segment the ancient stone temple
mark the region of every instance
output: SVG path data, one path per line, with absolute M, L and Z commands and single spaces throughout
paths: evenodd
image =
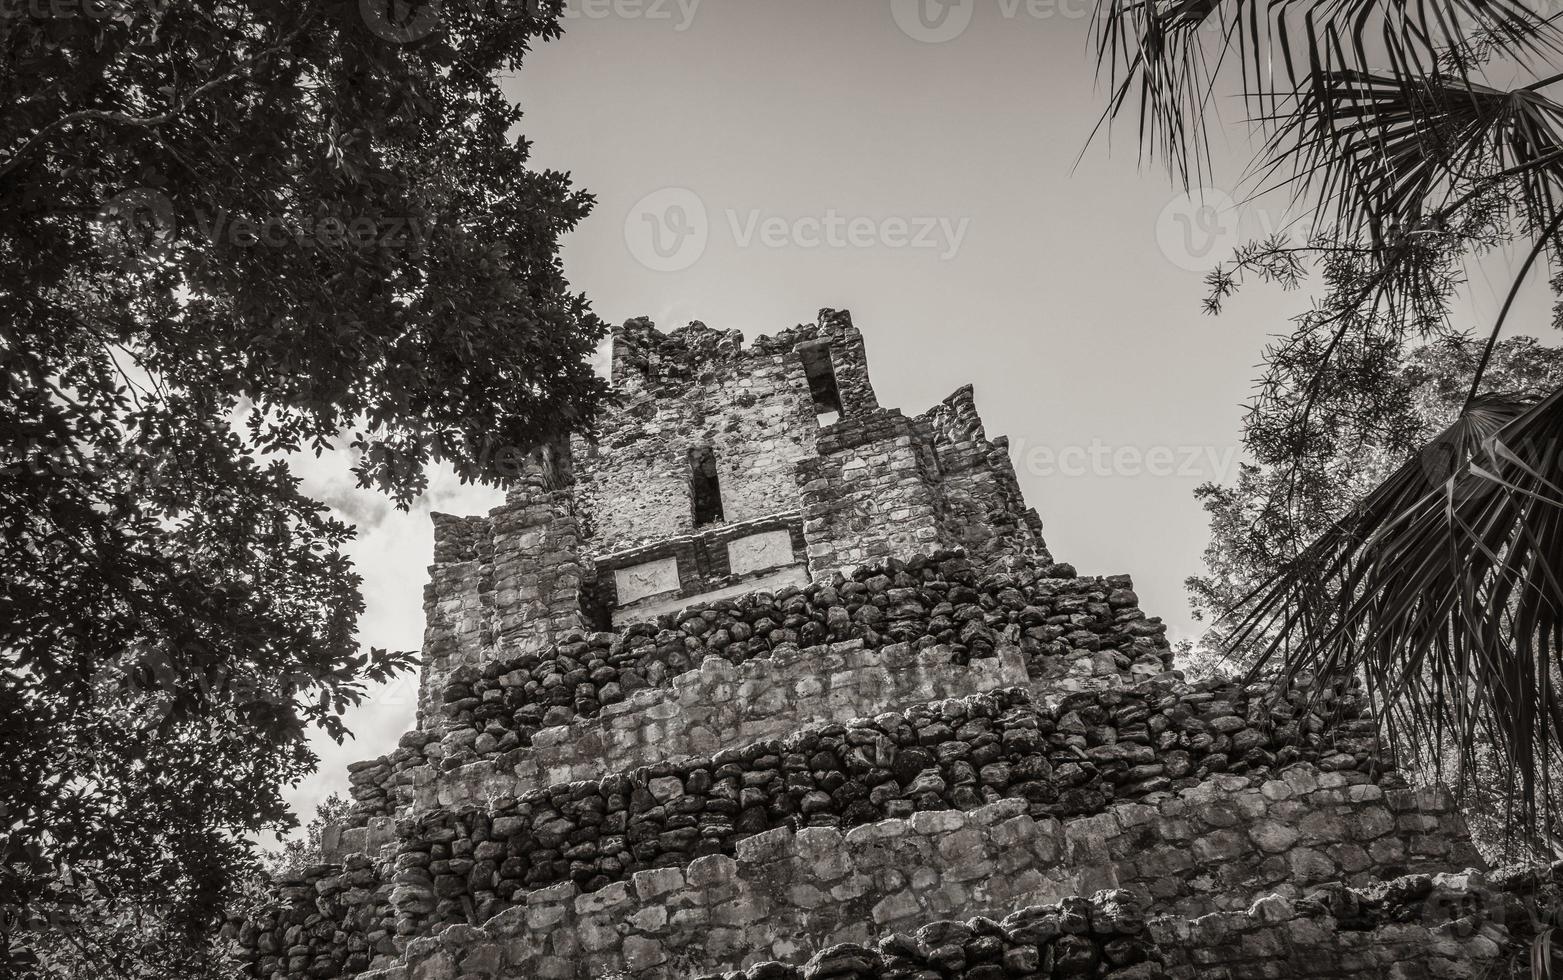
M 1142 612 L 1128 576 L 1087 577 L 1049 554 L 1038 515 L 1024 501 L 1003 439 L 987 436 L 968 387 L 918 416 L 878 404 L 860 335 L 846 313 L 825 310 L 817 322 L 752 341 L 698 324 L 665 335 L 637 320 L 615 331 L 611 379 L 622 397 L 592 441 L 547 454 L 487 517 L 437 517 L 418 721 L 391 755 L 352 766 L 353 815 L 327 835 L 328 862 L 277 886 L 269 904 L 231 926 L 251 977 L 440 980 L 1023 978 L 1475 977 L 1508 940 L 1493 892 L 1444 790 L 1409 787 L 1377 745 L 1357 691 L 1345 681 L 1320 694 L 1214 680 L 1188 683 L 1174 670 L 1162 623 Z

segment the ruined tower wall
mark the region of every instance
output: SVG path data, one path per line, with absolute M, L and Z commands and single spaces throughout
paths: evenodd
M 664 546 L 636 557 L 643 562 L 671 555 L 670 538 L 702 535 L 691 508 L 691 450 L 710 448 L 718 474 L 724 525 L 798 512 L 810 574 L 816 578 L 884 557 L 955 544 L 976 553 L 1023 549 L 1045 556 L 1040 522 L 1024 502 L 1003 440 L 988 441 L 968 386 L 916 420 L 879 406 L 869 375 L 863 338 L 844 311 L 822 310 L 818 323 L 759 338 L 746 347 L 737 331 L 716 331 L 697 324 L 665 336 L 645 321 L 631 321 L 614 332 L 613 381 L 624 400 L 603 422 L 596 441 L 578 440 L 575 448 L 578 498 L 591 554 L 601 557 L 658 544 Z M 699 576 L 711 590 L 724 585 L 721 550 L 705 556 L 698 548 L 679 559 L 680 595 L 692 595 L 689 578 Z M 839 411 L 822 411 L 809 378 L 825 363 Z M 673 585 L 667 572 L 648 589 Z
M 939 527 L 943 543 L 979 554 L 1004 550 L 1025 552 L 1047 560 L 1048 554 L 1042 535 L 1042 523 L 1035 510 L 1027 506 L 1009 455 L 1007 438 L 988 439 L 975 406 L 974 388 L 963 386 L 916 421 L 930 430 L 940 476 Z
M 935 463 L 927 442 L 918 439 L 911 422 L 895 410 L 879 410 L 869 415 L 849 417 L 821 432 L 818 456 L 798 464 L 797 476 L 810 571 L 817 580 L 843 569 L 847 570 L 891 556 L 936 550 L 940 543 Z
M 811 454 L 816 423 L 801 362 L 788 344 L 744 347 L 738 333 L 694 328 L 669 336 L 633 323 L 614 332 L 614 382 L 625 398 L 622 406 L 605 419 L 596 443 L 576 443 L 577 491 L 593 554 L 607 554 L 695 531 L 691 501 L 691 449 L 711 448 L 717 469 L 724 522 L 741 522 L 795 508 L 792 474 L 797 460 Z
M 585 569 L 581 556 L 581 534 L 571 494 L 547 488 L 541 476 L 533 472 L 508 495 L 506 503 L 482 518 L 459 518 L 434 514 L 435 562 L 430 568 L 431 583 L 425 592 L 426 627 L 419 701 L 419 721 L 437 716 L 441 697 L 452 676 L 465 669 L 474 670 L 503 653 L 514 654 L 545 649 L 563 630 L 584 628 L 588 623 L 581 603 Z

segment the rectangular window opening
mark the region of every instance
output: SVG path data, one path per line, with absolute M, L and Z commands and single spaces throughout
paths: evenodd
M 715 457 L 711 448 L 703 446 L 690 449 L 690 486 L 693 521 L 695 527 L 722 522 L 724 517 Z
M 844 413 L 828 344 L 804 349 L 801 354 L 815 413 L 820 425 L 824 426 L 836 422 Z

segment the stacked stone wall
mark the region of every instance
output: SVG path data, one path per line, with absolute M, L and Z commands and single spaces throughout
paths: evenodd
M 508 494 L 507 502 L 480 520 L 434 515 L 436 564 L 430 568 L 431 582 L 425 590 L 426 625 L 419 702 L 420 728 L 434 714 L 448 678 L 460 670 L 481 667 L 499 648 L 515 652 L 547 648 L 560 633 L 588 625 L 581 599 L 586 570 L 580 558 L 581 536 L 571 494 L 546 488 L 540 476 L 531 476 Z
M 738 969 L 772 959 L 801 965 L 816 951 L 841 943 L 869 944 L 886 935 L 949 919 L 1003 915 L 1026 906 L 1070 900 L 1105 888 L 1126 889 L 1140 908 L 1175 909 L 1181 918 L 1246 908 L 1275 889 L 1296 897 L 1309 885 L 1368 875 L 1368 868 L 1351 874 L 1339 848 L 1399 840 L 1405 856 L 1380 867 L 1386 873 L 1437 867 L 1459 855 L 1462 831 L 1444 793 L 1382 789 L 1362 774 L 1295 766 L 1278 778 L 1221 776 L 1148 804 L 1121 804 L 1091 819 L 1034 818 L 1021 800 L 1004 800 L 968 812 L 928 810 L 847 830 L 830 827 L 774 830 L 739 841 L 733 855 L 708 855 L 680 865 L 644 870 L 588 894 L 573 883 L 531 890 L 515 908 L 498 914 L 481 930 L 457 930 L 411 944 L 405 961 L 414 976 L 444 955 L 462 977 L 599 978 L 622 970 L 638 978 L 685 977 L 702 972 Z M 1232 821 L 1202 805 L 1213 794 L 1229 800 L 1260 829 L 1241 831 L 1242 848 L 1232 846 Z M 1286 801 L 1304 809 L 1313 826 L 1286 843 L 1272 837 L 1264 825 L 1297 816 Z M 1176 856 L 1207 848 L 1220 850 L 1221 861 L 1176 868 Z M 1422 817 L 1440 822 L 1434 832 L 1401 829 Z M 1163 900 L 1175 879 L 1181 896 L 1169 905 Z M 1417 855 L 1411 840 L 1440 839 Z
M 1145 883 L 1111 865 L 1079 863 L 1098 850 L 1091 820 L 1051 827 L 1001 803 L 963 814 L 927 813 L 850 830 L 774 831 L 743 843 L 735 859 L 705 858 L 682 869 L 639 872 L 627 884 L 584 896 L 573 884 L 541 890 L 477 928 L 456 926 L 407 946 L 405 958 L 392 956 L 396 926 L 385 895 L 363 860 L 311 869 L 282 884 L 283 906 L 230 925 L 253 975 L 332 977 L 381 966 L 384 980 L 426 976 L 599 978 L 625 970 L 638 977 L 722 980 L 906 977 L 908 968 L 933 968 L 940 977 L 1108 976 L 1124 980 L 1248 980 L 1265 977 L 1340 980 L 1380 974 L 1402 980 L 1467 980 L 1525 960 L 1523 945 L 1546 925 L 1545 912 L 1561 868 L 1488 878 L 1479 872 L 1407 874 L 1354 886 L 1314 872 L 1267 893 L 1262 875 L 1228 888 L 1231 909 L 1190 916 L 1160 914 Z M 1267 782 L 1250 782 L 1235 798 L 1317 802 L 1318 813 L 1348 818 L 1341 800 L 1320 793 L 1373 794 L 1360 777 L 1298 766 Z M 1464 845 L 1457 820 L 1439 819 L 1450 803 L 1444 792 L 1401 790 L 1381 796 L 1403 839 L 1434 829 L 1455 853 Z M 1096 943 L 1094 959 L 1075 941 L 1031 957 L 1011 951 L 1030 935 L 1041 948 L 1065 935 L 1136 936 L 1112 949 Z M 1172 825 L 1203 806 L 1196 792 L 1161 801 L 1156 819 Z M 1112 812 L 1122 831 L 1145 825 L 1143 808 L 1124 806 Z M 1092 922 L 1088 905 L 1123 923 L 1106 930 Z M 1221 830 L 1219 819 L 1201 828 L 1206 835 Z M 933 876 L 917 869 L 949 868 Z
M 1499 924 L 1466 914 L 1439 915 L 1442 909 L 1412 911 L 1409 917 L 1370 925 L 1340 921 L 1322 909 L 1271 895 L 1244 912 L 1216 913 L 1193 920 L 1147 916 L 1145 904 L 1133 892 L 1115 890 L 1016 911 L 999 921 L 989 918 L 931 923 L 912 933 L 892 933 L 872 945 L 844 943 L 819 951 L 801 966 L 770 961 L 698 980 L 903 980 L 910 977 L 952 977 L 961 980 L 1100 977 L 1116 980 L 1252 980 L 1275 977 L 1344 980 L 1380 975 L 1401 980 L 1468 980 L 1500 965 L 1511 934 Z M 1454 902 L 1468 902 L 1475 894 L 1460 883 L 1447 890 L 1428 884 Z M 1389 883 L 1396 887 L 1413 880 L 1430 883 L 1431 876 L 1414 876 Z
M 911 933 L 892 933 L 872 945 L 845 942 L 821 951 L 799 966 L 772 961 L 743 970 L 705 976 L 698 980 L 893 980 L 920 977 L 960 980 L 1007 980 L 1011 978 L 1100 977 L 1112 980 L 1167 980 L 1163 954 L 1147 930 L 1143 905 L 1132 893 L 1106 890 L 1090 898 L 1072 898 L 1050 906 L 1033 906 L 1017 910 L 999 920 L 987 917 L 930 923 Z
M 915 651 L 944 646 L 955 664 L 993 657 L 1001 644 L 1019 646 L 1033 678 L 1054 678 L 1081 673 L 1072 666 L 1079 660 L 1110 661 L 1119 674 L 1155 674 L 1168 668 L 1164 625 L 1143 615 L 1128 577 L 1078 578 L 1068 566 L 987 571 L 954 552 L 902 562 L 895 560 L 816 584 L 695 605 L 650 622 L 629 624 L 619 631 L 571 632 L 543 651 L 488 662 L 455 674 L 442 692 L 441 731 L 480 733 L 446 738 L 445 759 L 472 758 L 450 747 L 471 740 L 477 757 L 527 744 L 536 730 L 591 716 L 642 688 L 661 688 L 711 655 L 739 664 L 760 657 L 790 656 L 820 644 L 858 641 L 868 650 L 906 643 Z
M 929 430 L 938 472 L 938 512 L 941 541 L 975 554 L 1014 551 L 1030 553 L 1043 561 L 1050 561 L 1042 533 L 1042 523 L 1035 510 L 1027 506 L 1008 453 L 1008 440 L 1002 437 L 989 441 L 975 406 L 975 390 L 967 384 L 915 421 Z
M 931 551 L 941 546 L 937 500 L 930 473 L 932 447 L 916 439 L 910 421 L 894 410 L 882 410 L 874 416 L 842 419 L 820 435 L 820 455 L 798 463 L 796 474 L 811 572 L 818 578 L 835 571 L 883 561 L 887 556 Z
M 829 341 L 832 364 L 842 404 L 844 416 L 856 416 L 872 412 L 880 406 L 869 376 L 865 346 L 861 332 L 855 328 L 850 312 L 843 310 L 820 309 L 814 334 L 817 340 Z
M 1352 718 L 1361 708 L 1355 695 L 1329 706 L 1332 729 L 1301 692 L 1278 700 L 1262 685 L 1181 684 L 1166 679 L 1128 689 L 1080 693 L 1043 706 L 1017 688 L 923 705 L 676 763 L 662 762 L 593 782 L 559 783 L 467 813 L 444 810 L 399 827 L 390 902 L 373 923 L 344 913 L 332 928 L 361 937 L 344 948 L 372 948 L 393 919 L 395 935 L 425 934 L 440 924 L 481 921 L 560 882 L 587 893 L 612 888 L 645 869 L 676 870 L 704 857 L 740 855 L 798 827 L 840 835 L 840 828 L 880 827 L 858 836 L 954 834 L 966 824 L 961 812 L 982 809 L 1010 820 L 1010 836 L 990 842 L 1005 853 L 1036 855 L 1035 875 L 935 841 L 900 855 L 900 867 L 946 867 L 956 855 L 997 901 L 1044 901 L 1096 887 L 1134 884 L 1171 908 L 1193 914 L 1286 877 L 1304 881 L 1392 867 L 1396 873 L 1458 858 L 1439 834 L 1440 797 L 1388 797 L 1366 780 L 1380 761 L 1374 740 Z M 1331 770 L 1314 786 L 1306 775 L 1270 780 L 1277 768 L 1301 758 Z M 833 922 L 888 922 L 896 916 L 876 903 L 866 919 L 842 912 Z M 914 903 L 903 908 L 906 916 L 955 913 Z M 763 917 L 770 929 L 788 912 L 779 907 Z M 1021 897 L 1002 891 L 1018 881 L 1030 889 Z M 375 894 L 381 884 L 364 882 L 360 894 Z M 1161 800 L 1156 806 L 1125 806 L 1133 800 Z M 1182 791 L 1200 806 L 1166 794 Z
M 1351 733 L 1353 722 L 1343 717 L 1327 737 L 1298 704 L 1239 688 L 1152 682 L 1131 690 L 1082 693 L 1067 697 L 1054 707 L 1036 705 L 1025 690 L 1011 689 L 924 705 L 718 752 L 712 757 L 665 761 L 594 781 L 559 783 L 468 812 L 440 811 L 403 830 L 398 866 L 432 868 L 421 885 L 408 879 L 406 913 L 442 922 L 465 920 L 465 903 L 487 915 L 537 889 L 572 880 L 586 891 L 600 890 L 644 868 L 681 866 L 701 856 L 734 853 L 743 840 L 783 826 L 849 827 L 921 812 L 964 811 L 1003 800 L 1016 800 L 1031 816 L 1068 818 L 1102 813 L 1116 803 L 1198 785 L 1213 774 L 1266 773 L 1300 759 L 1338 771 L 1367 772 L 1382 762 L 1371 735 Z M 1169 842 L 1161 866 L 1135 873 L 1145 878 L 1159 872 L 1172 883 L 1196 867 L 1185 841 Z M 446 849 L 459 847 L 478 861 L 456 870 L 444 866 Z M 1216 836 L 1238 850 L 1249 847 L 1240 829 Z M 1218 807 L 1230 827 L 1255 815 Z M 1343 716 L 1356 711 L 1355 699 L 1343 699 L 1336 709 Z M 1125 840 L 1126 853 L 1146 843 Z
M 975 554 L 1024 554 L 1043 562 L 1051 561 L 1038 515 L 1024 503 L 1004 439 L 987 440 L 972 403 L 970 388 L 963 388 L 926 415 L 910 420 L 893 408 L 848 418 L 820 430 L 817 456 L 798 463 L 797 474 L 810 566 L 816 578 L 837 570 L 938 547 L 959 547 Z
M 1267 896 L 1246 910 L 1215 913 L 1190 920 L 1162 918 L 1151 921 L 1149 932 L 1164 952 L 1169 980 L 1251 980 L 1255 978 L 1284 978 L 1302 980 L 1353 980 L 1364 977 L 1387 977 L 1393 980 L 1468 980 L 1530 975 L 1527 963 L 1516 973 L 1501 970 L 1503 964 L 1523 961 L 1515 938 L 1530 931 L 1514 932 L 1500 919 L 1484 915 L 1482 906 L 1493 899 L 1491 892 L 1469 880 L 1477 875 L 1410 875 L 1382 883 L 1372 890 L 1403 889 L 1421 892 L 1420 898 L 1378 915 L 1339 917 L 1319 898 L 1294 901 L 1280 895 Z M 1364 897 L 1342 886 L 1321 894 Z
M 309 866 L 298 875 L 275 882 L 270 902 L 228 922 L 225 933 L 237 946 L 240 975 L 266 980 L 273 977 L 300 978 L 347 978 L 392 961 L 398 953 L 396 923 L 392 904 L 394 868 L 388 863 L 377 864 L 359 853 L 340 864 Z
M 737 664 L 764 657 L 789 659 L 826 642 L 856 642 L 871 651 L 905 644 L 915 653 L 943 647 L 954 665 L 991 658 L 1006 644 L 1020 648 L 1032 687 L 1062 692 L 1110 684 L 1110 678 L 1151 677 L 1169 667 L 1164 624 L 1142 614 L 1129 577 L 1077 577 L 1072 566 L 1003 561 L 979 564 L 953 551 L 859 568 L 854 574 L 776 593 L 756 592 L 630 625 L 617 632 L 566 631 L 545 651 L 462 666 L 449 675 L 437 698 L 426 695 L 423 730 L 405 735 L 395 753 L 353 767 L 354 827 L 409 803 L 418 768 L 429 765 L 448 771 L 530 746 L 537 732 L 597 715 L 642 689 L 662 689 L 712 655 Z M 449 609 L 431 620 L 431 637 L 463 621 L 470 636 L 482 621 L 476 612 L 459 619 Z M 435 566 L 477 575 L 476 564 Z
M 726 744 L 782 737 L 807 725 L 907 707 L 912 704 L 1028 684 L 1029 679 L 1018 647 L 1002 648 L 998 657 L 957 664 L 948 648 L 936 647 L 917 652 L 905 643 L 867 651 L 859 639 L 738 664 L 708 656 L 699 669 L 674 678 L 668 687 L 638 691 L 626 700 L 603 708 L 602 715 L 536 733 L 529 748 L 521 748 L 453 770 L 432 770 L 417 789 L 415 805 L 419 811 L 440 807 L 461 810 L 548 784 L 601 778 L 610 772 L 680 757 L 714 753 Z M 1115 667 L 1110 682 L 1121 681 Z

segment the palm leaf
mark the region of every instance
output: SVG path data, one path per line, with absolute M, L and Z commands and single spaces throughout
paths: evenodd
M 1563 108 L 1530 87 L 1504 92 L 1452 74 L 1407 80 L 1392 75 L 1345 71 L 1325 74 L 1281 117 L 1265 149 L 1267 177 L 1289 166 L 1295 193 L 1317 201 L 1316 224 L 1330 223 L 1347 235 L 1366 229 L 1377 243 L 1388 244 L 1398 235 L 1444 224 L 1453 210 L 1486 187 L 1517 188 L 1526 215 L 1553 215 L 1563 184 Z
M 1450 427 L 1289 564 L 1246 597 L 1229 641 L 1234 650 L 1254 656 L 1255 671 L 1275 663 L 1289 682 L 1312 673 L 1321 685 L 1343 675 L 1361 674 L 1391 743 L 1441 763 L 1440 746 L 1452 741 L 1465 769 L 1474 763 L 1477 739 L 1488 741 L 1508 767 L 1508 792 L 1529 823 L 1552 792 L 1546 773 L 1563 737 L 1563 693 L 1558 688 L 1563 639 L 1563 389 L 1535 402 L 1504 396 L 1482 396 Z
M 1206 122 L 1218 75 L 1228 67 L 1238 75 L 1241 94 L 1261 119 L 1275 117 L 1277 104 L 1323 88 L 1332 77 L 1387 65 L 1387 73 L 1406 86 L 1455 70 L 1458 75 L 1483 58 L 1522 63 L 1563 53 L 1563 39 L 1554 17 L 1543 17 L 1522 0 L 1107 0 L 1094 11 L 1093 32 L 1098 71 L 1106 78 L 1110 96 L 1098 128 L 1136 106 L 1141 148 L 1162 158 L 1184 181 L 1203 172 L 1206 159 Z

